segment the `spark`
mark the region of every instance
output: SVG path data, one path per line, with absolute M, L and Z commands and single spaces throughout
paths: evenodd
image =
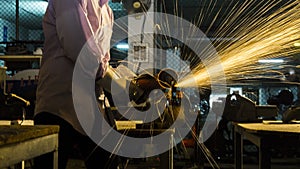
M 259 59 L 266 59 L 282 57 L 287 57 L 300 52 L 299 48 L 293 47 L 294 42 L 299 41 L 300 37 L 299 31 L 300 23 L 300 19 L 299 2 L 295 1 L 290 3 L 289 3 L 279 9 L 269 16 L 265 17 L 260 17 L 268 11 L 260 12 L 256 15 L 253 13 L 245 16 L 244 21 L 235 24 L 234 19 L 227 19 L 223 26 L 225 30 L 224 31 L 220 30 L 216 35 L 223 36 L 227 34 L 231 35 L 231 38 L 236 40 L 228 42 L 219 42 L 217 41 L 213 42 L 218 52 L 218 56 L 213 55 L 208 57 L 206 66 L 201 65 L 197 67 L 192 75 L 181 80 L 178 86 L 181 87 L 195 86 L 195 80 L 198 86 L 206 85 L 218 82 L 213 82 L 210 80 L 222 78 L 220 71 L 224 71 L 227 80 L 230 80 L 251 74 L 256 74 L 268 71 L 271 68 L 272 64 L 257 64 Z M 243 5 L 244 8 L 240 11 L 246 10 L 246 8 L 251 6 L 250 2 Z M 271 3 L 263 6 L 263 9 L 274 6 L 275 4 Z M 216 65 L 216 63 L 220 63 L 223 70 L 220 69 L 220 65 Z M 220 62 L 215 61 L 220 58 Z M 254 15 L 254 18 L 250 16 Z

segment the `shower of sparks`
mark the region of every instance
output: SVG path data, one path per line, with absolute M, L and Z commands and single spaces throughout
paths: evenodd
M 250 76 L 257 77 L 262 74 L 267 73 L 279 73 L 271 69 L 273 64 L 259 64 L 258 60 L 262 59 L 281 58 L 287 58 L 297 53 L 300 53 L 300 48 L 293 45 L 300 41 L 300 9 L 299 1 L 295 0 L 261 1 L 245 1 L 234 4 L 236 1 L 226 2 L 228 6 L 226 6 L 222 3 L 225 6 L 218 6 L 216 1 L 210 1 L 207 8 L 200 9 L 200 14 L 195 24 L 201 27 L 201 25 L 207 17 L 213 18 L 211 23 L 208 27 L 207 33 L 213 28 L 215 23 L 218 19 L 222 20 L 213 36 L 217 38 L 212 41 L 214 47 L 218 53 L 218 56 L 212 54 L 205 58 L 204 64 L 198 64 L 192 69 L 192 73 L 188 75 L 180 76 L 177 86 L 182 88 L 189 87 L 203 87 L 212 84 L 218 84 L 218 79 L 223 78 L 223 71 L 227 80 L 234 80 Z M 201 142 L 193 132 L 197 145 L 202 151 L 206 158 L 215 169 L 219 167 L 208 149 Z M 183 57 L 192 62 L 198 59 L 194 54 L 188 53 L 183 53 Z M 167 31 L 171 29 L 166 22 L 165 25 L 159 25 L 159 29 Z M 175 14 L 179 14 L 178 0 L 172 0 L 175 2 L 174 9 Z M 174 46 L 172 40 L 164 42 L 170 49 Z M 193 36 L 194 30 L 190 29 L 190 32 L 184 33 L 187 37 Z M 211 48 L 205 48 L 202 53 L 210 53 Z M 215 16 L 212 16 L 213 10 L 219 10 Z M 125 80 L 131 81 L 132 76 Z M 115 152 L 117 152 L 119 147 L 117 145 Z M 197 46 L 201 47 L 201 41 Z M 281 7 L 275 9 L 279 4 Z M 168 4 L 163 4 L 163 8 L 167 5 Z M 225 12 L 225 16 L 220 16 Z M 128 131 L 124 131 L 125 136 Z M 122 144 L 122 138 L 119 143 Z M 121 50 L 118 52 L 125 52 Z M 165 46 L 161 46 L 163 49 Z
M 246 1 L 239 9 L 233 8 L 228 17 L 220 28 L 216 35 L 220 37 L 229 37 L 233 40 L 218 42 L 217 40 L 213 42 L 218 53 L 218 56 L 213 55 L 206 58 L 206 63 L 205 68 L 201 65 L 197 67 L 192 75 L 181 80 L 178 86 L 181 87 L 195 86 L 195 80 L 198 86 L 204 86 L 212 83 L 216 84 L 219 82 L 211 80 L 221 78 L 221 71 L 224 71 L 227 80 L 237 79 L 250 74 L 261 74 L 269 70 L 272 65 L 262 64 L 258 64 L 258 59 L 265 59 L 283 57 L 287 57 L 300 52 L 299 48 L 294 47 L 293 44 L 300 40 L 300 34 L 299 30 L 300 26 L 300 18 L 299 1 L 290 1 L 282 7 L 268 16 L 264 16 L 268 11 L 270 9 L 279 3 L 269 2 L 265 4 L 259 9 L 254 8 L 257 12 L 253 11 L 241 18 L 236 17 L 240 15 L 247 9 L 252 6 L 251 2 Z M 223 70 L 220 70 L 218 63 L 221 63 Z M 235 19 L 240 22 L 235 23 Z M 220 58 L 220 62 L 215 61 Z

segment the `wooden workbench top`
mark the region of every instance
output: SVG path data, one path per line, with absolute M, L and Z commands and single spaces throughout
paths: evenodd
M 255 123 L 248 123 L 242 124 L 244 123 L 238 123 L 237 126 L 238 126 L 249 132 L 254 132 L 252 133 L 259 132 L 270 132 L 275 133 L 273 132 L 288 133 L 300 133 L 300 124 L 273 124 Z
M 20 142 L 39 137 L 52 134 L 58 133 L 59 129 L 59 126 L 51 125 L 40 125 L 30 126 L 12 125 L 8 125 L 6 126 L 0 126 L 0 146 L 7 144 L 17 143 Z

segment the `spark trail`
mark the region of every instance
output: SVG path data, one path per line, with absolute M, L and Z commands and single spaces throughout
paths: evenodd
M 283 57 L 287 57 L 300 52 L 299 48 L 293 47 L 293 43 L 299 41 L 300 37 L 299 31 L 300 25 L 300 18 L 299 1 L 288 1 L 280 8 L 271 14 L 265 15 L 280 2 L 269 2 L 263 5 L 259 8 L 251 2 L 246 1 L 245 3 L 238 7 L 233 8 L 226 17 L 216 34 L 217 37 L 226 37 L 230 36 L 231 41 L 213 41 L 214 45 L 218 52 L 218 56 L 212 55 L 206 58 L 206 66 L 200 65 L 195 69 L 193 74 L 188 77 L 183 78 L 178 85 L 180 87 L 188 87 L 195 86 L 195 79 L 198 86 L 203 86 L 219 82 L 211 82 L 210 79 L 218 79 L 221 70 L 216 69 L 216 60 L 220 59 L 222 66 L 224 72 L 227 80 L 229 80 L 242 77 L 243 75 L 256 74 L 268 71 L 271 65 L 260 65 L 256 63 L 259 59 Z M 240 15 L 245 15 L 242 17 L 237 17 Z M 209 73 L 206 71 L 210 69 Z M 248 8 L 254 8 L 252 10 Z M 244 14 L 246 12 L 249 14 Z

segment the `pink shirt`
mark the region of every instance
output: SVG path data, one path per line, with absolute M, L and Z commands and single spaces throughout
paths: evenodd
M 93 42 L 89 45 L 97 55 L 98 59 L 97 59 L 101 66 L 101 71 L 105 72 L 110 56 L 109 52 L 110 36 L 103 32 L 104 28 L 111 33 L 113 22 L 113 15 L 112 11 L 108 5 L 107 0 L 49 0 L 48 7 L 43 20 L 43 27 L 45 38 L 43 56 L 39 77 L 39 82 L 37 92 L 35 115 L 41 112 L 48 112 L 61 117 L 70 123 L 76 129 L 82 133 L 82 129 L 77 119 L 72 100 L 72 78 L 74 66 L 77 58 L 83 46 L 84 46 L 88 39 L 96 35 L 105 37 L 101 39 Z

